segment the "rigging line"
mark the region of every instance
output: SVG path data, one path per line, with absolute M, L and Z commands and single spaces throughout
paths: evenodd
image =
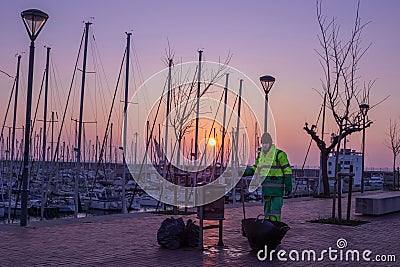
M 29 139 L 32 140 L 32 136 L 34 129 L 39 104 L 42 91 L 44 83 L 45 73 L 45 71 L 44 71 L 42 79 L 41 86 L 37 103 L 34 117 L 29 135 Z M 15 204 L 15 207 L 14 216 L 16 212 L 16 208 L 18 203 L 18 199 L 21 191 L 22 181 L 22 175 L 21 178 L 21 182 L 19 186 L 19 191 L 17 196 L 17 200 Z M 19 169 L 19 173 L 23 173 L 20 171 L 22 170 L 24 166 L 24 162 L 22 160 L 20 163 Z M 32 155 L 32 159 L 27 163 L 33 165 L 35 161 L 33 159 L 34 155 Z M 24 140 L 24 142 L 28 142 L 28 141 L 29 140 Z M 29 141 L 31 143 L 33 142 Z M 26 132 L 26 129 L 25 130 Z
M 222 102 L 223 102 L 222 100 L 224 95 L 224 91 L 222 91 L 221 97 L 216 111 L 215 114 L 211 127 L 208 137 L 208 141 L 209 140 L 212 133 L 212 130 L 215 123 L 218 112 Z M 203 153 L 200 161 L 201 163 L 205 155 L 205 153 Z M 200 169 L 200 163 L 197 170 L 198 173 Z
M 121 117 L 121 113 L 123 113 L 123 108 L 118 107 L 116 111 L 114 114 L 114 118 L 116 121 L 116 125 L 114 121 L 114 127 L 116 126 L 117 127 L 117 130 L 115 132 L 115 128 L 114 128 L 113 139 L 114 144 L 116 144 L 116 140 L 122 140 L 122 130 L 121 121 L 125 120 L 123 114 Z M 122 101 L 121 99 L 124 99 L 123 94 L 124 94 L 124 90 L 123 89 L 125 86 L 125 79 L 122 79 L 121 86 L 120 84 L 119 96 L 118 98 L 120 99 L 119 104 L 118 106 L 120 106 L 125 100 Z
M 80 57 L 81 50 L 84 38 L 85 32 L 84 30 L 83 32 L 80 45 L 78 51 L 78 53 L 75 65 L 71 82 L 67 98 L 64 111 L 63 116 L 60 127 L 59 132 L 57 139 L 57 143 L 53 157 L 53 163 L 56 159 L 55 158 L 58 153 L 60 142 L 62 132 L 64 124 L 68 106 L 72 89 L 74 82 L 77 69 L 78 62 Z
M 191 83 L 189 83 L 189 86 L 190 90 L 188 95 L 187 93 L 187 98 L 185 102 L 184 108 L 182 114 L 180 118 L 179 117 L 177 118 L 181 121 L 179 122 L 182 126 L 182 120 L 184 120 L 189 114 L 186 115 L 186 111 L 188 107 L 188 105 L 190 101 L 190 97 L 193 91 L 194 87 L 194 80 L 196 76 L 196 73 L 194 73 L 194 76 Z M 183 89 L 182 90 L 180 85 L 177 86 L 177 87 L 179 91 L 173 95 L 174 100 L 172 100 L 175 104 L 175 108 L 178 109 L 179 109 L 177 112 L 179 113 L 180 107 L 179 106 L 180 102 L 179 101 L 180 97 L 175 97 L 175 94 L 178 94 L 185 89 L 185 85 L 182 85 Z M 179 140 L 176 140 L 174 146 L 173 152 L 172 156 L 174 154 L 175 148 L 178 141 Z M 184 130 L 181 129 L 179 133 L 179 134 L 181 138 L 182 132 Z M 194 107 L 191 103 L 192 107 L 189 107 L 189 109 L 194 109 Z M 188 76 L 186 76 L 184 80 L 186 80 Z M 177 100 L 174 99 L 176 98 L 178 99 L 178 103 L 177 104 Z M 186 75 L 189 75 L 189 73 L 186 73 Z M 180 153 L 180 152 L 181 151 L 177 152 Z M 182 72 L 182 67 L 181 70 Z M 178 104 L 178 108 L 177 106 Z
M 0 69 L 0 72 L 8 76 L 9 77 L 14 79 L 15 77 L 10 75 L 6 72 Z
M 93 47 L 92 40 L 91 43 L 91 48 L 90 46 L 92 53 L 92 61 L 94 68 L 95 84 L 94 88 L 95 92 L 94 96 L 95 100 L 95 103 L 98 103 L 96 102 L 97 98 L 96 96 L 97 84 L 97 80 L 98 74 L 96 61 L 95 54 Z M 91 90 L 88 90 L 87 93 L 88 99 L 90 103 L 90 107 L 95 117 L 95 121 L 97 122 L 97 104 L 96 106 L 93 102 Z M 103 110 L 103 113 L 105 113 L 104 106 L 106 105 L 101 105 L 101 106 Z
M 115 122 L 114 125 L 113 139 L 114 145 L 112 146 L 116 148 L 122 146 L 117 144 L 117 142 L 120 142 L 116 140 L 122 140 L 122 128 L 120 123 L 123 118 L 123 116 L 121 120 L 121 109 L 119 107 L 115 110 L 117 110 L 114 114 L 115 119 L 117 124 L 115 126 Z M 120 99 L 123 99 L 122 94 L 123 94 L 123 90 L 122 89 L 118 91 L 120 92 L 119 93 L 118 97 L 119 101 L 118 107 L 120 103 L 121 102 L 125 102 Z M 123 88 L 125 87 L 125 80 L 127 79 L 122 79 L 121 86 Z M 117 129 L 116 131 L 114 130 Z
M 162 93 L 160 98 L 155 116 L 153 122 L 153 126 L 152 124 L 151 130 L 148 136 L 149 139 L 148 140 L 146 136 L 146 147 L 145 151 L 140 168 L 137 181 L 136 182 L 135 187 L 133 191 L 133 195 L 131 199 L 129 204 L 129 208 L 131 208 L 133 203 L 134 197 L 136 193 L 138 185 L 138 181 L 140 180 L 143 169 L 143 166 L 147 156 L 148 150 L 150 144 L 150 140 L 152 140 L 157 117 L 161 106 L 162 100 L 164 95 L 167 82 L 167 79 L 166 79 L 164 84 Z M 158 202 L 157 206 L 159 204 L 159 200 Z
M 313 139 L 311 138 L 309 143 L 306 155 L 302 166 L 301 170 L 303 170 L 307 159 L 308 157 L 308 156 L 312 142 Z M 323 108 L 324 105 L 322 104 L 317 120 L 315 125 L 317 125 L 319 121 Z M 324 134 L 323 132 L 322 134 Z
M 61 82 L 58 83 L 57 80 L 57 76 L 60 81 L 60 78 L 57 66 L 53 60 L 54 55 L 53 57 L 50 57 L 52 67 L 51 69 L 53 74 L 53 78 L 56 85 L 55 85 L 56 87 L 58 98 L 57 97 L 58 103 L 58 107 L 61 109 L 62 106 L 60 92 L 58 84 L 60 84 L 60 86 L 62 90 L 63 93 L 63 87 Z M 66 131 L 68 141 L 70 139 L 71 135 L 72 134 L 68 131 Z M 61 114 L 61 110 L 59 110 L 60 112 Z
M 104 65 L 103 64 L 100 56 L 100 52 L 98 48 L 97 43 L 94 37 L 94 33 L 92 36 L 93 36 L 92 40 L 94 44 L 93 46 L 94 48 L 94 55 L 98 55 L 98 59 L 100 63 L 101 69 L 103 73 L 105 80 L 107 88 L 106 86 L 106 88 L 109 92 L 110 95 L 113 95 L 112 91 L 111 91 L 109 83 L 107 78 L 106 73 L 104 69 Z M 97 56 L 96 59 L 97 61 Z
M 118 108 L 116 114 L 117 127 L 118 131 L 115 135 L 117 138 L 114 139 L 117 140 L 122 140 L 122 133 L 121 120 L 123 121 L 124 119 L 122 116 L 122 120 L 121 118 L 121 111 L 124 112 L 124 108 Z M 122 89 L 118 92 L 120 92 L 119 96 L 120 102 L 120 105 L 124 103 L 121 103 L 122 102 L 126 101 L 125 100 L 123 101 L 120 99 L 124 99 L 122 95 L 124 93 Z M 125 86 L 125 79 L 123 79 L 121 85 L 122 88 L 126 87 Z
M 178 132 L 178 137 L 175 141 L 171 156 L 171 159 L 175 153 L 175 149 L 177 148 L 177 145 L 182 134 L 180 133 L 182 132 Z M 183 113 L 182 114 L 181 118 L 178 117 L 178 120 L 181 121 L 182 121 L 182 117 L 186 116 L 185 115 L 186 109 L 188 102 L 187 100 L 185 103 L 185 108 Z M 180 109 L 181 108 L 179 108 L 175 106 L 175 108 L 177 111 L 178 114 Z M 176 123 L 171 121 L 171 125 L 175 125 Z M 175 105 L 179 105 L 179 103 L 177 103 L 174 101 L 172 102 L 175 102 Z M 179 91 L 174 94 L 178 94 L 181 92 Z M 174 130 L 174 132 L 176 136 L 176 132 Z M 180 151 L 176 152 L 179 153 L 180 153 Z M 180 125 L 179 127 L 181 127 Z M 179 89 L 179 86 L 178 87 Z M 172 121 L 172 118 L 171 119 Z
M 144 91 L 148 91 L 146 89 L 146 85 L 144 82 L 143 74 L 142 72 L 142 68 L 140 67 L 140 63 L 139 56 L 136 50 L 136 45 L 133 43 L 135 42 L 133 38 L 132 43 L 133 56 L 137 57 L 135 62 L 138 75 L 139 83 L 139 87 L 136 88 L 139 88 L 142 84 Z M 147 110 L 150 109 L 151 106 L 148 99 L 147 94 L 144 94 L 144 104 Z M 134 69 L 132 66 L 132 70 Z
M 132 92 L 136 92 L 140 85 L 140 80 L 139 82 L 140 77 L 139 77 L 137 82 L 135 76 L 135 71 L 133 70 L 137 69 L 138 76 L 139 76 L 139 72 L 140 69 L 139 64 L 139 60 L 135 52 L 135 47 L 133 43 L 133 40 L 131 40 L 131 51 L 133 51 L 133 53 L 129 61 L 130 66 L 131 78 L 133 81 L 133 85 L 132 87 L 132 83 L 130 83 L 131 87 L 130 85 L 131 89 L 133 87 L 134 89 L 135 90 L 130 90 L 131 94 L 131 96 L 134 95 Z M 138 104 L 137 120 L 137 125 L 139 129 L 139 104 Z M 136 69 L 133 63 L 134 61 L 135 58 L 137 62 L 135 62 L 135 63 L 137 67 Z
M 52 94 L 51 95 L 51 102 L 53 106 L 51 109 L 56 111 L 56 118 L 58 122 L 58 113 L 62 113 L 61 106 L 62 108 L 61 97 L 59 88 L 60 86 L 62 90 L 62 84 L 59 78 L 57 66 L 56 65 L 54 60 L 53 62 L 54 53 L 50 58 L 50 65 L 51 63 L 50 72 L 50 78 L 51 88 L 55 88 L 55 92 L 54 94 L 54 90 L 51 90 Z M 59 125 L 61 124 L 57 123 L 56 129 L 53 131 L 55 132 L 60 129 Z M 69 141 L 70 137 L 70 132 L 66 131 L 67 138 Z M 50 127 L 49 126 L 48 131 L 50 131 Z M 52 155 L 49 157 L 51 158 L 54 156 Z M 54 96 L 57 94 L 57 97 Z M 58 80 L 57 82 L 57 78 L 58 76 Z M 64 94 L 63 97 L 64 99 Z M 54 154 L 54 149 L 53 152 Z
M 139 80 L 140 78 L 139 82 L 143 83 L 144 82 L 142 70 L 140 66 L 140 62 L 138 54 L 136 50 L 136 45 L 134 44 L 134 40 L 132 40 L 132 45 L 131 45 L 133 52 L 134 55 L 136 59 L 136 61 L 134 61 L 136 65 L 138 72 Z
M 93 43 L 95 39 L 93 34 L 92 33 L 92 38 L 90 38 L 90 47 L 92 54 L 92 61 L 94 69 L 94 88 L 95 92 L 94 96 L 95 100 L 95 104 L 93 104 L 92 95 L 90 91 L 89 90 L 88 95 L 90 102 L 90 106 L 95 117 L 95 121 L 97 122 L 98 118 L 97 108 L 94 107 L 97 107 L 97 88 L 98 88 L 97 84 L 99 83 L 101 88 L 102 86 L 99 70 L 98 72 L 98 66 L 95 49 L 94 50 L 95 44 Z M 100 106 L 101 106 L 103 114 L 107 114 L 106 113 L 105 109 L 104 111 L 105 103 L 104 101 Z
M 27 89 L 27 85 L 26 78 L 24 70 L 25 66 L 23 63 L 25 61 L 21 59 L 21 65 L 19 79 L 19 92 L 18 101 L 19 103 L 24 102 L 26 103 Z M 20 97 L 21 95 L 21 99 Z
M 178 140 L 179 139 L 175 140 L 175 142 L 172 152 L 172 156 L 171 156 L 172 158 L 175 152 L 176 147 L 177 149 Z M 219 103 L 217 110 L 216 109 L 216 113 L 215 116 L 213 120 L 213 122 L 211 128 L 212 129 L 216 119 L 216 115 L 217 116 L 220 105 Z M 201 162 L 202 162 L 204 155 L 203 153 L 200 163 Z M 223 94 L 222 95 L 220 101 L 221 104 Z M 210 138 L 210 134 L 209 133 L 208 139 Z
M 235 100 L 235 101 L 233 106 L 227 123 L 225 127 L 228 129 L 229 124 L 230 126 L 230 121 L 231 121 L 234 110 L 235 107 L 239 96 L 237 94 Z M 231 151 L 229 149 L 230 145 L 228 142 L 227 148 L 228 152 L 229 152 L 227 158 L 227 162 L 229 161 L 229 157 L 231 153 Z M 228 131 L 224 129 L 223 130 L 223 138 L 225 138 L 225 137 L 228 132 Z M 222 146 L 221 146 L 218 151 L 218 154 L 217 156 L 218 158 L 222 150 Z M 221 163 L 223 167 L 223 162 L 221 162 Z M 230 142 L 230 140 L 227 141 Z
M 131 64 L 131 70 L 133 83 L 136 90 L 135 91 L 143 84 L 144 84 L 144 81 L 141 68 L 140 65 L 138 56 L 134 47 L 132 49 L 133 53 L 132 58 L 133 56 L 137 59 L 134 61 L 132 59 Z M 135 73 L 135 68 L 137 71 L 136 76 Z
M 97 92 L 98 88 L 97 84 L 99 84 L 100 88 L 103 88 L 103 86 L 98 66 L 99 65 L 98 60 L 96 56 L 100 57 L 98 52 L 96 52 L 96 45 L 94 36 L 93 34 L 90 40 L 92 55 L 92 61 L 94 69 L 94 74 L 95 80 L 94 78 L 95 87 L 94 85 L 95 95 L 94 94 L 95 101 L 94 99 L 95 104 L 93 104 L 92 95 L 93 94 L 89 94 L 90 103 L 91 105 L 92 111 L 95 117 L 95 120 L 97 123 L 98 119 L 98 111 L 96 107 L 98 106 L 97 103 Z M 106 105 L 104 97 L 101 90 L 99 92 L 103 98 L 102 97 L 102 102 L 100 106 L 101 107 L 104 118 L 103 118 L 105 121 L 106 111 L 104 108 Z
M 94 177 L 93 185 L 91 191 L 93 192 L 100 167 L 101 167 L 101 163 L 103 159 L 103 156 L 105 148 L 105 144 L 107 140 L 108 136 L 108 132 L 110 124 L 111 117 L 113 112 L 113 109 L 118 88 L 124 63 L 125 58 L 126 54 L 126 48 L 122 59 L 122 60 L 118 77 L 116 86 L 114 92 L 111 106 L 110 111 L 108 116 L 107 125 L 105 129 L 105 132 L 104 137 L 102 143 L 102 147 L 101 147 L 98 161 L 95 174 Z
M 137 88 L 138 88 L 138 86 L 136 82 L 135 75 L 135 71 L 134 73 L 135 67 L 133 63 L 134 60 L 132 58 L 137 58 L 135 54 L 134 48 L 132 42 L 131 44 L 131 51 L 133 51 L 133 55 L 131 55 L 131 58 L 129 61 L 130 67 L 130 71 L 132 76 L 131 77 L 133 81 L 134 87 Z M 139 63 L 135 62 L 136 65 Z M 139 74 L 139 71 L 138 72 Z M 138 78 L 139 80 L 139 77 Z
M 71 105 L 68 110 L 69 110 L 69 112 L 71 119 L 72 120 L 77 106 L 79 102 L 79 100 L 77 96 L 78 94 L 78 82 L 73 78 L 75 80 L 72 80 L 71 85 L 72 87 L 73 85 L 73 90 L 71 87 L 70 90 L 72 90 L 72 100 Z M 70 130 L 71 132 L 75 133 L 74 127 L 72 123 L 69 124 Z M 76 145 L 76 140 L 74 141 L 75 147 Z M 80 54 L 78 57 L 78 61 L 79 60 Z M 76 139 L 76 136 L 74 138 Z M 68 96 L 67 97 L 68 99 Z
M 196 75 L 195 73 L 191 84 L 189 85 L 190 89 L 189 94 L 187 94 L 187 100 L 186 98 L 184 109 L 182 115 L 180 119 L 180 121 L 186 117 L 187 117 L 186 113 L 186 109 L 188 108 L 189 100 L 194 88 L 194 80 Z M 191 103 L 192 107 L 189 107 L 189 109 L 194 109 L 194 107 Z M 183 91 L 184 89 L 186 87 L 183 87 Z M 177 87 L 180 88 L 180 86 Z M 177 139 L 176 143 L 178 141 Z M 182 122 L 180 122 L 181 123 L 182 125 Z M 188 73 L 187 74 L 188 76 Z M 179 97 L 178 98 L 179 100 Z
M 230 123 L 234 110 L 235 107 L 239 96 L 237 93 L 234 104 L 231 110 L 231 111 L 226 128 L 228 128 L 228 126 Z M 229 151 L 229 145 L 227 145 L 227 149 L 229 152 L 227 156 L 227 162 L 229 162 L 230 158 L 231 151 Z M 219 147 L 218 153 L 216 157 L 217 158 L 219 157 L 222 149 L 222 146 Z M 191 187 L 191 190 L 189 195 L 190 197 L 193 193 L 194 187 Z M 225 136 L 228 131 L 227 132 L 224 128 L 223 130 L 223 136 Z M 223 163 L 221 161 L 221 167 L 223 167 Z M 233 142 L 232 145 L 233 147 Z
M 114 94 L 112 92 L 110 88 L 110 87 L 102 61 L 100 56 L 100 52 L 98 48 L 97 43 L 94 37 L 94 33 L 93 36 L 94 50 L 96 56 L 97 54 L 96 60 L 98 56 L 98 61 L 100 62 L 99 66 L 100 65 L 102 73 L 103 73 L 106 85 L 106 89 L 107 89 L 110 95 L 110 96 Z M 102 108 L 106 107 L 104 95 L 103 94 L 103 98 L 104 104 L 103 102 Z M 107 114 L 105 109 L 104 111 L 103 109 L 104 114 Z M 100 84 L 101 83 L 101 79 L 99 79 Z M 103 88 L 102 84 L 101 87 Z
M 52 106 L 52 110 L 55 110 L 58 115 L 59 107 L 62 107 L 61 98 L 60 96 L 59 85 L 57 81 L 55 70 L 55 65 L 52 59 L 52 55 L 50 58 L 51 69 L 50 70 L 50 80 L 51 88 L 56 88 L 52 90 L 51 91 L 51 96 L 52 96 L 51 100 Z
M 30 139 L 32 139 L 32 135 L 34 130 L 37 114 L 39 106 L 39 104 L 41 96 L 43 89 L 44 83 L 46 72 L 45 70 L 43 73 L 41 85 L 38 98 L 36 107 L 34 117 L 32 124 L 30 136 Z
M 5 124 L 7 119 L 10 106 L 16 83 L 16 79 L 14 79 L 14 81 L 11 92 L 8 103 L 5 116 L 4 119 L 1 132 L 1 138 L 3 138 L 3 133 L 5 126 Z

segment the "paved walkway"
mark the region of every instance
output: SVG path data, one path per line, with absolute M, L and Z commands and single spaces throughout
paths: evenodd
M 307 266 L 396 266 L 400 266 L 400 212 L 377 217 L 355 215 L 353 206 L 352 219 L 368 221 L 369 223 L 354 227 L 320 224 L 307 222 L 307 220 L 330 216 L 332 201 L 328 199 L 298 198 L 296 199 L 286 199 L 283 210 L 283 219 L 291 228 L 278 248 L 287 252 L 280 257 L 286 258 L 288 262 L 282 262 L 276 257 L 272 260 L 259 261 L 256 253 L 251 251 L 248 242 L 240 233 L 241 221 L 243 217 L 241 205 L 227 206 L 225 210 L 224 233 L 225 248 L 214 247 L 218 240 L 218 229 L 205 230 L 204 250 L 184 248 L 176 250 L 161 249 L 157 244 L 156 233 L 162 221 L 169 216 L 150 214 L 122 214 L 73 219 L 63 219 L 41 222 L 31 222 L 27 228 L 16 225 L 0 225 L 0 266 L 191 266 Z M 338 251 L 331 251 L 331 258 L 338 257 L 336 261 L 330 261 L 328 251 L 323 255 L 325 260 L 315 262 L 293 261 L 288 257 L 297 255 L 291 250 L 298 250 L 300 259 L 304 250 L 315 250 L 317 259 L 323 250 L 329 250 L 330 247 Z M 262 210 L 261 203 L 246 207 L 246 216 L 255 218 Z M 360 250 L 360 262 L 344 261 L 347 250 Z M 382 258 L 395 255 L 397 262 L 378 262 L 374 260 L 377 255 Z M 337 242 L 341 237 L 347 241 L 347 248 L 338 249 Z M 365 250 L 371 250 L 370 262 L 364 261 L 361 254 Z M 184 216 L 185 221 L 189 218 L 195 218 L 195 215 Z M 343 213 L 347 200 L 343 199 Z M 339 262 L 341 252 L 344 260 Z

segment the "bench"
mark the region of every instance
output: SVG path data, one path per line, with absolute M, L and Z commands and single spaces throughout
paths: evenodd
M 381 215 L 393 212 L 400 211 L 400 192 L 388 192 L 382 193 L 362 196 L 356 197 L 356 203 L 355 212 L 367 215 Z

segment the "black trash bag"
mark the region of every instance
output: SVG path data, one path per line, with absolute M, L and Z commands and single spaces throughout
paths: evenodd
M 187 222 L 186 227 L 185 242 L 185 246 L 190 247 L 197 247 L 199 244 L 199 226 L 195 224 L 193 220 L 189 219 Z
M 161 225 L 157 232 L 157 238 L 158 244 L 162 246 L 163 247 L 170 249 L 177 249 L 181 247 L 184 243 L 185 235 L 185 226 L 184 222 L 182 218 L 175 219 L 172 217 L 164 220 Z
M 258 250 L 263 249 L 267 246 L 268 251 L 274 249 L 278 246 L 285 235 L 290 228 L 287 224 L 280 221 L 276 221 L 267 219 L 259 219 L 265 215 L 261 214 L 256 218 L 250 218 L 242 220 L 242 228 L 243 230 L 242 235 L 247 237 L 248 241 L 250 245 L 253 250 Z

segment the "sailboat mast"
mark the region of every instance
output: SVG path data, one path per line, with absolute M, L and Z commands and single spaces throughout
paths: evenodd
M 113 123 L 111 123 L 110 128 L 110 137 L 109 152 L 109 162 L 111 166 L 112 163 L 112 149 L 113 133 Z
M 238 115 L 236 129 L 235 141 L 233 146 L 234 148 L 234 152 L 232 155 L 232 161 L 234 165 L 233 167 L 235 180 L 239 177 L 237 177 L 238 172 L 239 162 L 239 151 L 238 153 L 239 147 L 239 127 L 240 123 L 241 103 L 241 99 L 242 91 L 243 79 L 240 79 L 239 95 L 238 110 Z M 232 193 L 233 199 L 233 203 L 236 203 L 236 184 L 233 188 Z
M 82 137 L 83 115 L 84 93 L 85 86 L 86 70 L 87 50 L 88 46 L 89 26 L 93 23 L 89 22 L 85 22 L 85 34 L 84 55 L 83 59 L 82 78 L 81 91 L 80 108 L 79 123 L 78 138 L 77 159 L 77 172 L 75 178 L 75 206 L 74 217 L 77 218 L 78 213 L 79 191 L 78 193 L 79 187 L 80 166 L 81 160 L 81 145 Z
M 239 95 L 238 110 L 238 114 L 236 130 L 236 136 L 235 153 L 234 158 L 235 156 L 235 162 L 238 166 L 239 162 L 239 151 L 238 153 L 239 147 L 239 128 L 240 120 L 241 108 L 241 104 L 242 96 L 241 98 L 242 93 L 243 79 L 240 79 Z
M 172 59 L 169 59 L 169 63 L 168 82 L 166 108 L 166 122 L 165 131 L 164 150 L 164 154 L 163 161 L 164 159 L 163 176 L 164 180 L 166 180 L 167 173 L 167 169 L 168 165 L 167 162 L 168 142 L 168 132 L 169 118 L 168 118 L 170 111 L 170 107 L 171 87 L 171 76 L 172 66 L 173 62 Z
M 8 223 L 10 223 L 11 207 L 11 191 L 12 193 L 11 186 L 13 174 L 13 166 L 14 152 L 15 132 L 16 123 L 17 109 L 18 91 L 19 83 L 19 79 L 20 65 L 21 55 L 18 55 L 17 62 L 17 72 L 15 80 L 15 91 L 14 110 L 13 119 L 11 147 L 10 164 L 10 179 L 8 183 L 8 195 L 9 199 L 8 214 Z
M 138 142 L 137 144 L 138 140 L 138 134 L 139 133 L 135 132 L 135 139 L 134 154 L 134 165 L 136 169 L 137 161 L 137 148 Z
M 196 163 L 197 162 L 198 156 L 198 146 L 199 126 L 199 115 L 200 97 L 201 77 L 201 67 L 202 55 L 203 51 L 202 50 L 198 50 L 199 56 L 199 58 L 198 63 L 199 61 L 198 70 L 198 80 L 197 93 L 196 112 L 196 116 L 195 135 L 194 145 L 195 150 L 194 154 L 195 160 Z M 193 185 L 196 186 L 197 182 L 197 170 L 194 176 L 194 178 Z M 197 165 L 195 162 L 195 167 Z
M 124 116 L 123 149 L 123 171 L 122 192 L 122 213 L 127 213 L 126 201 L 125 196 L 126 172 L 126 159 L 127 137 L 127 121 L 128 123 L 127 116 L 128 101 L 129 85 L 129 70 L 130 48 L 130 41 L 131 33 L 126 33 L 127 37 L 126 52 L 126 61 L 125 66 L 126 64 L 125 86 L 125 91 L 124 112 Z
M 54 123 L 59 121 L 55 121 L 54 116 L 55 115 L 54 111 L 52 111 L 51 118 L 51 158 L 53 159 L 55 155 L 54 154 Z M 57 148 L 57 152 L 58 154 L 58 150 Z M 57 156 L 56 158 L 58 158 Z
M 224 156 L 225 150 L 224 152 L 225 147 L 226 123 L 226 115 L 227 103 L 228 85 L 229 77 L 229 73 L 227 73 L 226 76 L 226 81 L 224 89 L 224 107 L 223 118 L 222 135 L 221 160 L 221 171 L 223 170 L 224 164 Z
M 46 133 L 47 113 L 48 93 L 48 88 L 49 60 L 51 47 L 47 47 L 46 68 L 45 84 L 44 101 L 44 105 L 43 130 L 43 134 L 42 141 L 43 139 L 42 148 L 42 165 L 43 163 L 42 170 L 42 174 L 45 174 L 44 173 L 44 168 L 46 157 L 46 143 L 47 145 L 46 137 Z M 46 196 L 45 192 L 42 192 L 41 207 L 41 215 L 40 219 L 43 220 L 44 214 L 44 208 L 46 200 Z M 42 184 L 44 184 L 44 175 L 43 175 L 42 180 Z M 42 191 L 44 187 L 42 185 Z

